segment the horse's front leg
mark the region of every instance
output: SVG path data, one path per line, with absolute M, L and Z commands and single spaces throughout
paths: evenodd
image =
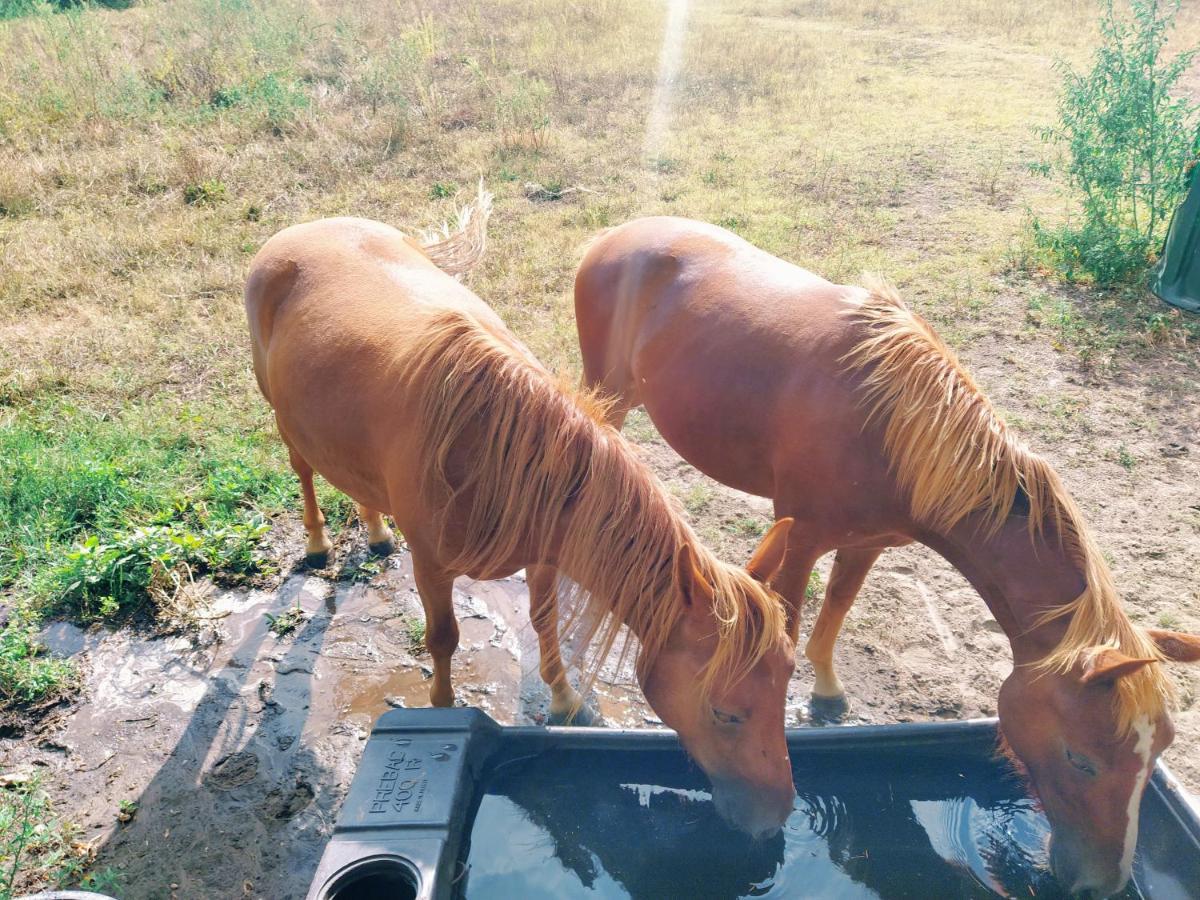
M 453 707 L 455 697 L 451 674 L 451 661 L 459 640 L 459 627 L 453 610 L 452 597 L 454 575 L 432 562 L 432 554 L 413 547 L 412 556 L 415 583 L 425 612 L 425 644 L 433 660 L 433 680 L 430 690 L 430 701 L 434 707 Z
M 557 569 L 547 565 L 532 565 L 526 571 L 530 600 L 530 617 L 539 641 L 541 676 L 551 691 L 550 722 L 554 724 L 571 724 L 585 726 L 599 724 L 598 719 L 585 703 L 584 699 L 569 683 L 561 657 L 557 597 Z
M 815 564 L 820 555 L 814 548 L 801 525 L 796 523 L 789 534 L 787 550 L 782 564 L 770 582 L 771 588 L 783 598 L 786 608 L 786 621 L 787 633 L 794 644 L 798 642 L 799 630 L 808 583 Z M 788 514 L 780 514 L 777 507 L 777 519 Z
M 837 552 L 821 609 L 806 646 L 805 653 L 814 669 L 814 684 L 810 706 L 812 718 L 816 720 L 834 720 L 842 718 L 849 710 L 844 688 L 836 673 L 833 660 L 834 647 L 846 616 L 861 588 L 869 571 L 884 548 L 850 549 L 843 548 Z

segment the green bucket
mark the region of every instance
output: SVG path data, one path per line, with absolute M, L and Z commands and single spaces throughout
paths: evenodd
M 1159 261 L 1151 272 L 1150 289 L 1167 304 L 1195 313 L 1200 313 L 1200 164 L 1191 169 L 1189 190 L 1183 202 L 1174 213 Z

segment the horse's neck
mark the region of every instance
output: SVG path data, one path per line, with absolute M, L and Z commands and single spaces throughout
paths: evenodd
M 998 531 L 990 536 L 977 515 L 966 518 L 947 532 L 922 535 L 921 540 L 941 554 L 964 575 L 984 600 L 1009 639 L 1016 663 L 1039 659 L 1057 644 L 1066 625 L 1065 619 L 1039 625 L 1039 618 L 1049 611 L 1075 600 L 1085 589 L 1085 577 L 1081 567 L 1059 543 L 1052 527 L 1031 538 L 1026 519 L 1011 516 Z

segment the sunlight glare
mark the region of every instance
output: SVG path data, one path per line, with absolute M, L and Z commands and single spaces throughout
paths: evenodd
M 668 0 L 668 12 L 659 62 L 658 74 L 647 123 L 644 147 L 644 157 L 649 164 L 657 159 L 667 127 L 673 91 L 682 56 L 689 0 Z

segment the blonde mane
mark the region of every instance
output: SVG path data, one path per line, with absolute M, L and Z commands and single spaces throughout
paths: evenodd
M 1049 524 L 1065 552 L 1081 566 L 1086 588 L 1078 597 L 1039 616 L 1037 626 L 1069 616 L 1066 632 L 1057 647 L 1036 665 L 1043 670 L 1064 673 L 1077 668 L 1101 648 L 1115 648 L 1132 657 L 1163 660 L 1153 641 L 1130 621 L 1121 607 L 1110 571 L 1078 508 L 1052 467 L 1012 434 L 968 373 L 935 332 L 883 282 L 869 282 L 866 297 L 846 312 L 867 333 L 842 360 L 863 373 L 863 402 L 869 408 L 868 423 L 877 418 L 883 421 L 885 450 L 895 476 L 908 495 L 914 520 L 944 532 L 971 514 L 982 513 L 983 528 L 994 534 L 1012 512 L 1020 491 L 1028 498 L 1030 538 L 1035 540 Z M 1151 665 L 1117 681 L 1116 712 L 1120 732 L 1128 734 L 1139 716 L 1159 717 L 1173 695 L 1161 665 Z
M 535 558 L 556 560 L 560 570 L 576 582 L 569 604 L 570 636 L 586 657 L 585 674 L 590 681 L 609 655 L 624 622 L 638 638 L 642 651 L 637 664 L 646 672 L 685 612 L 674 563 L 681 546 L 689 546 L 699 569 L 715 590 L 713 612 L 718 625 L 716 650 L 701 677 L 704 693 L 720 679 L 737 681 L 785 637 L 784 611 L 778 599 L 741 569 L 725 565 L 697 540 L 671 497 L 617 431 L 602 423 L 605 407 L 594 394 L 573 389 L 544 371 L 505 337 L 495 335 L 465 314 L 438 313 L 421 337 L 421 349 L 406 363 L 408 389 L 418 394 L 426 491 L 430 508 L 443 511 L 435 524 L 447 569 L 481 573 L 502 565 L 535 538 Z

